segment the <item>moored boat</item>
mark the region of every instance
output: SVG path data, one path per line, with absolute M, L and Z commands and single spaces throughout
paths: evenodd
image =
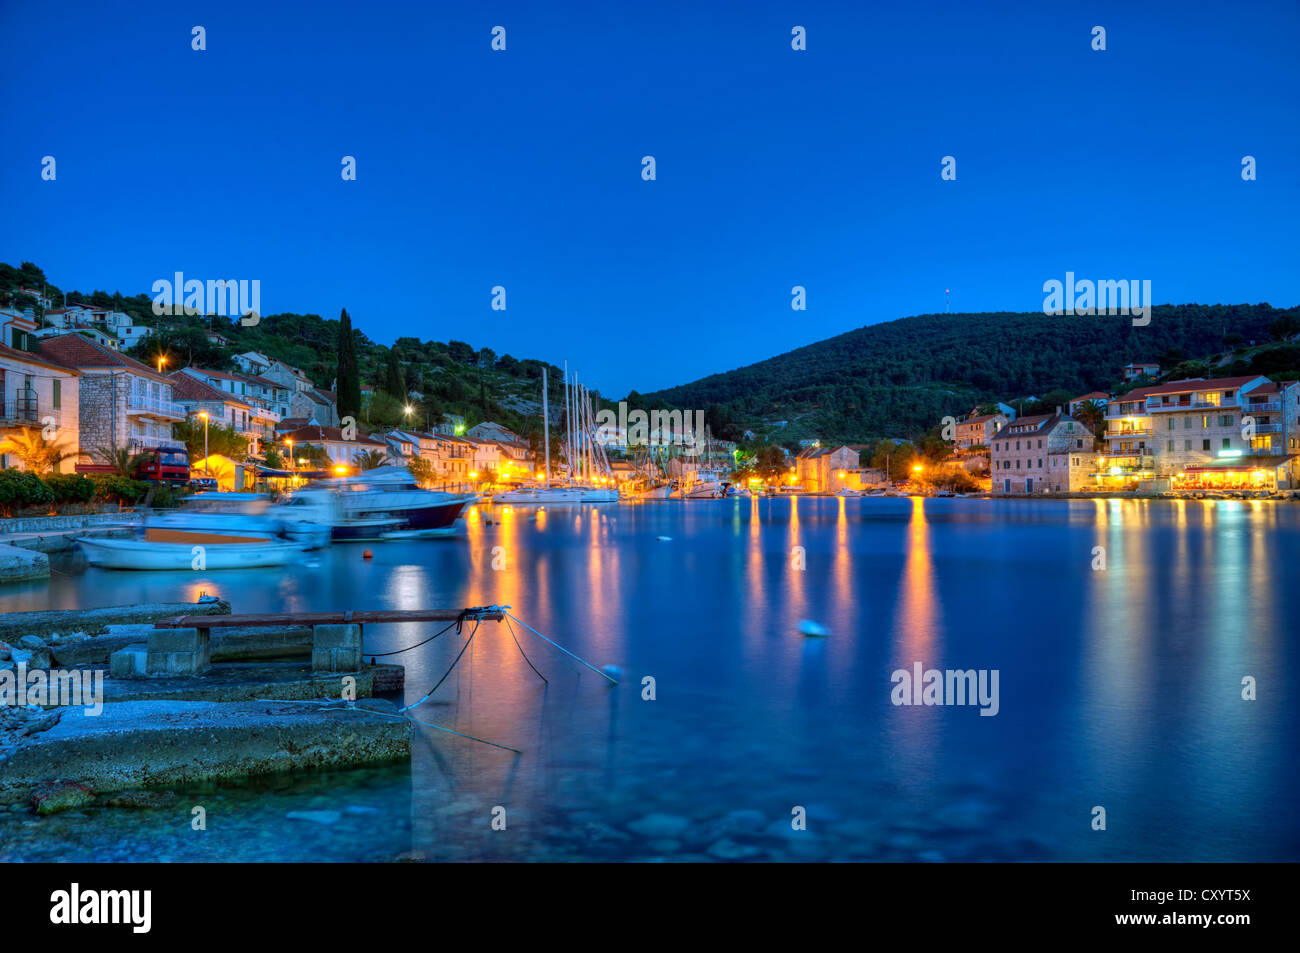
M 161 530 L 162 538 L 157 535 L 128 539 L 81 537 L 76 540 L 92 566 L 129 570 L 216 570 L 279 567 L 296 560 L 305 549 L 301 543 L 280 539 L 258 539 L 171 530 Z M 187 539 L 175 538 L 183 534 Z
M 425 490 L 419 487 L 415 477 L 405 467 L 385 466 L 366 471 L 357 476 L 332 479 L 321 484 L 338 490 L 346 522 L 359 526 L 358 521 L 397 521 L 396 525 L 391 526 L 385 531 L 446 529 L 454 525 L 467 505 L 474 501 L 474 495 Z

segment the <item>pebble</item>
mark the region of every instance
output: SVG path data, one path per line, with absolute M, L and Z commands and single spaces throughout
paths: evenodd
M 38 636 L 34 635 L 24 635 L 19 640 L 19 645 L 23 648 L 33 650 L 44 649 L 46 642 Z

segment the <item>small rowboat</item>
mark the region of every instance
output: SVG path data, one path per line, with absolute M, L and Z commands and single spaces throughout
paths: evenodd
M 194 571 L 278 567 L 297 560 L 305 547 L 301 543 L 275 539 L 254 539 L 235 537 L 221 537 L 210 534 L 186 533 L 191 539 L 184 541 L 141 538 L 125 539 L 79 537 L 76 541 L 85 553 L 91 566 L 129 570 L 185 570 Z

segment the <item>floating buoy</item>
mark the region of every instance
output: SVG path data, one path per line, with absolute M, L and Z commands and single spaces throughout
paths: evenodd
M 369 560 L 373 558 L 373 554 L 370 549 L 366 549 L 363 553 L 363 560 Z
M 668 536 L 658 536 L 655 538 L 659 541 L 672 541 L 672 537 Z
M 829 635 L 829 630 L 824 626 L 814 621 L 805 619 L 800 622 L 798 627 L 800 632 L 804 635 L 810 637 L 824 637 Z
M 623 670 L 617 665 L 609 664 L 601 667 L 602 673 L 616 680 L 621 680 Z

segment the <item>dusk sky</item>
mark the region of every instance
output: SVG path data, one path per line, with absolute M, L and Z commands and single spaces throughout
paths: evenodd
M 952 311 L 1041 310 L 1044 281 L 1062 277 L 1151 279 L 1155 302 L 1296 304 L 1300 171 L 1300 6 L 1293 2 L 1214 4 L 968 4 L 735 3 L 727 15 L 686 3 L 592 3 L 555 12 L 546 4 L 35 3 L 0 2 L 0 96 L 8 134 L 0 158 L 0 261 L 34 261 L 63 289 L 146 292 L 159 277 L 261 279 L 263 312 L 349 313 L 369 338 L 456 338 L 517 356 L 567 361 L 609 396 L 685 383 L 870 323 L 941 310 L 949 287 Z M 807 287 L 807 312 L 790 310 L 792 286 Z M 506 287 L 508 310 L 490 310 L 492 286 Z M 807 27 L 807 51 L 791 50 L 792 26 Z M 507 51 L 489 49 L 494 25 L 507 28 Z M 1242 156 L 1257 158 L 1258 180 L 1242 181 Z M 357 157 L 357 181 L 340 178 L 344 155 Z M 207 51 L 191 50 L 192 26 L 205 26 Z M 657 181 L 642 181 L 642 156 L 656 157 Z M 956 157 L 956 181 L 940 180 L 944 155 Z M 1090 49 L 1093 26 L 1106 27 L 1106 51 Z M 41 180 L 44 155 L 56 157 L 57 180 Z

